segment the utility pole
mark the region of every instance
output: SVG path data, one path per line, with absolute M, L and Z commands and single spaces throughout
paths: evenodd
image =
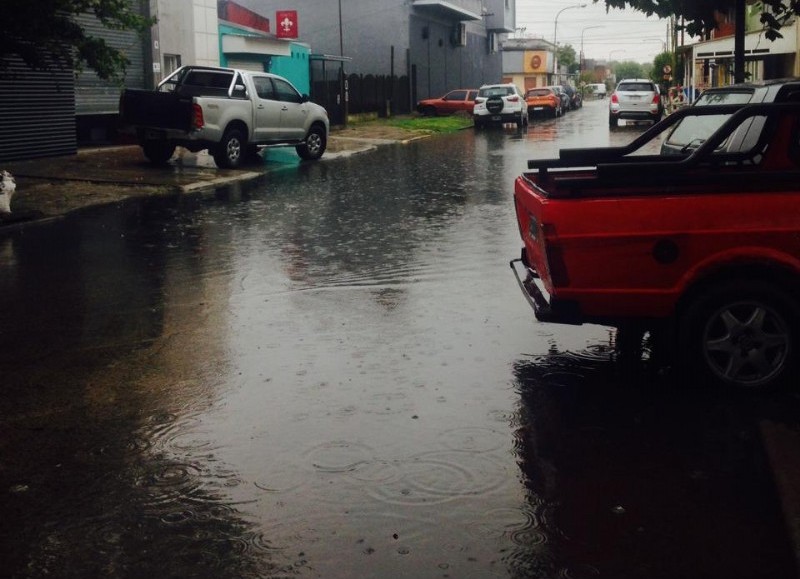
M 745 81 L 745 59 L 744 55 L 745 45 L 745 34 L 746 0 L 736 0 L 734 56 L 734 83 L 741 83 Z

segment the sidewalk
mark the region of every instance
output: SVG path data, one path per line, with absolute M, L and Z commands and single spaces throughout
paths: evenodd
M 44 219 L 60 217 L 74 210 L 89 206 L 116 202 L 131 197 L 184 193 L 255 179 L 269 172 L 276 166 L 267 162 L 250 164 L 234 170 L 218 169 L 207 151 L 193 153 L 179 149 L 168 165 L 161 167 L 150 165 L 137 145 L 129 145 L 81 150 L 75 155 L 5 163 L 0 168 L 10 171 L 16 180 L 17 188 L 11 202 L 12 214 L 0 214 L 0 229 Z M 319 163 L 346 156 L 370 151 L 379 146 L 403 143 L 428 135 L 377 124 L 354 124 L 347 128 L 331 130 L 327 151 Z M 294 154 L 293 148 L 286 148 L 286 155 Z

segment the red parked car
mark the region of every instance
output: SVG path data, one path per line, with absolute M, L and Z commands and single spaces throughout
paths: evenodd
M 470 115 L 473 112 L 474 102 L 478 93 L 478 89 L 458 89 L 449 92 L 442 97 L 422 100 L 417 104 L 417 111 L 421 114 L 428 116 L 447 115 L 452 114 L 458 111 L 463 111 Z
M 666 117 L 627 146 L 602 149 L 562 149 L 558 159 L 528 161 L 529 171 L 516 179 L 514 201 L 523 248 L 521 257 L 511 263 L 539 321 L 571 324 L 594 323 L 617 327 L 630 337 L 647 333 L 676 369 L 691 382 L 759 390 L 779 383 L 796 386 L 800 360 L 800 111 L 800 102 L 785 102 L 800 97 L 800 82 L 785 82 L 784 102 L 686 107 Z M 638 155 L 634 154 L 676 125 L 700 127 L 711 114 L 722 120 L 714 133 L 700 132 L 694 147 L 672 155 Z

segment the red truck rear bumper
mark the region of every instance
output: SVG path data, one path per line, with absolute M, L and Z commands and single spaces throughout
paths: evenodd
M 510 266 L 524 295 L 539 321 L 545 322 L 580 325 L 589 320 L 585 320 L 577 303 L 571 301 L 555 300 L 551 299 L 544 288 L 539 276 L 534 267 L 529 264 L 524 247 L 521 257 L 510 261 Z

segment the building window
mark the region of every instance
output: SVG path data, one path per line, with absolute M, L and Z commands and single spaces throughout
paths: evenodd
M 163 72 L 164 76 L 167 76 L 176 70 L 181 66 L 181 59 L 180 55 L 164 54 L 164 70 Z
M 493 32 L 489 32 L 487 36 L 488 46 L 488 53 L 495 53 L 498 51 L 497 40 L 497 34 Z

